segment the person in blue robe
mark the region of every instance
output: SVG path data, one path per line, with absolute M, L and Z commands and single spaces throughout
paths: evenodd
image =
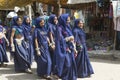
M 48 79 L 52 79 L 51 74 L 51 68 L 52 64 L 50 56 L 49 49 L 48 47 L 49 43 L 48 33 L 45 27 L 44 21 L 45 20 L 39 17 L 37 18 L 36 19 L 36 28 L 34 32 L 34 47 L 35 51 L 34 49 L 35 53 L 35 60 L 37 64 L 37 75 L 44 78 Z
M 22 26 L 23 28 L 22 23 L 22 19 L 21 18 L 17 16 L 18 17 L 14 17 L 13 19 L 13 23 L 11 35 L 10 41 L 11 45 L 11 52 L 13 52 L 14 58 L 14 63 L 15 71 L 18 72 L 23 72 L 30 73 L 31 75 L 32 72 L 30 68 L 29 55 L 27 51 L 27 49 L 24 38 L 23 30 Z
M 74 54 L 75 50 L 74 52 L 74 46 L 73 42 L 74 38 L 71 30 L 69 25 L 70 19 L 69 14 L 63 14 L 59 17 L 58 22 L 59 20 L 59 28 L 58 26 L 56 30 L 57 34 L 56 32 L 57 37 L 56 35 L 55 46 L 56 61 L 57 75 L 58 76 L 63 80 L 76 80 L 77 78 L 76 64 Z
M 6 62 L 8 62 L 8 58 L 6 52 L 6 41 L 8 46 L 9 44 L 9 42 L 5 35 L 3 30 L 3 26 L 1 24 L 0 27 L 0 67 L 6 67 L 8 65 L 3 63 Z
M 34 50 L 33 47 L 33 30 L 31 29 L 33 29 L 30 25 L 30 18 L 28 16 L 24 16 L 23 25 L 22 23 L 24 36 L 25 37 L 26 45 L 29 55 L 29 61 L 32 65 L 34 51 L 32 50 Z
M 16 21 L 18 17 L 19 16 L 14 16 L 11 20 L 11 24 L 10 29 L 8 33 L 8 39 L 10 43 L 11 41 L 11 37 L 12 29 L 16 27 L 17 24 Z M 13 59 L 14 56 L 14 53 L 11 49 L 11 42 L 9 46 L 10 52 L 10 61 L 13 61 L 14 57 Z
M 48 35 L 50 39 L 50 43 L 49 48 L 52 62 L 52 73 L 55 74 L 56 69 L 55 71 L 56 67 L 55 69 L 56 65 L 55 67 L 56 60 L 55 62 L 56 58 L 55 60 L 55 39 L 57 36 L 56 35 L 56 31 L 58 24 L 58 20 L 56 15 L 52 14 L 51 14 L 48 21 L 49 26 L 49 30 L 48 31 L 49 35 Z
M 81 78 L 90 77 L 90 75 L 94 73 L 93 69 L 90 63 L 89 57 L 87 52 L 86 41 L 86 36 L 84 31 L 83 28 L 84 24 L 83 26 L 83 21 L 80 19 L 76 19 L 75 22 L 73 31 L 75 43 L 76 45 L 76 49 L 78 53 L 77 54 L 76 58 L 77 72 L 78 77 Z

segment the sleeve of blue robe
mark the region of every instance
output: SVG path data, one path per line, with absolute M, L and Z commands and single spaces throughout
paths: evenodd
M 51 32 L 53 35 L 52 24 L 49 24 L 48 33 L 48 37 L 51 38 L 50 35 Z M 50 38 L 50 40 L 51 40 L 51 39 Z
M 77 44 L 78 40 L 80 44 L 81 43 L 79 39 L 78 32 L 77 28 L 76 30 L 75 28 L 73 31 L 74 39 L 74 40 Z
M 31 26 L 29 26 L 23 25 L 24 34 L 25 38 L 25 40 L 30 40 L 30 36 L 32 36 L 31 33 Z
M 85 33 L 81 28 L 78 33 L 78 36 L 82 45 L 86 44 L 86 34 Z
M 56 38 L 58 42 L 59 43 L 62 50 L 60 51 L 65 52 L 66 50 L 66 45 L 65 47 L 66 43 L 66 42 L 62 34 L 62 30 L 63 29 L 59 28 L 57 30 L 57 38 Z
M 36 48 L 35 43 L 35 37 L 36 39 L 38 34 L 37 33 L 37 29 L 35 29 L 34 31 L 33 38 L 34 43 L 33 41 L 34 53 L 36 51 L 35 48 Z
M 52 32 L 53 34 L 52 25 L 53 24 L 49 24 L 48 32 Z
M 78 29 L 75 29 L 73 30 L 74 40 L 76 44 L 76 48 L 78 51 L 81 50 L 82 44 L 81 37 L 80 33 Z
M 34 34 L 34 38 L 37 38 L 37 29 L 35 29 Z

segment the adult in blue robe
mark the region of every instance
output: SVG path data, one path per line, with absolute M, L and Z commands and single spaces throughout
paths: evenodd
M 56 32 L 56 30 L 58 26 L 58 20 L 56 15 L 52 14 L 51 14 L 48 21 L 49 23 L 48 22 L 49 26 L 48 34 L 49 32 L 50 43 L 51 45 L 49 47 L 51 57 L 52 63 L 52 71 L 54 75 L 56 72 L 56 64 L 55 66 L 56 62 L 56 61 L 55 57 L 56 59 L 55 54 L 56 56 L 55 51 L 55 38 L 57 37 Z
M 30 25 L 30 18 L 28 16 L 24 16 L 23 25 L 22 23 L 23 29 L 23 33 L 25 38 L 27 50 L 28 50 L 29 57 L 29 61 L 32 65 L 33 58 L 33 53 L 34 53 L 33 49 L 34 51 L 33 46 L 33 31 L 31 26 Z
M 11 42 L 11 38 L 12 29 L 16 27 L 17 24 L 16 21 L 18 17 L 19 16 L 14 16 L 11 20 L 11 24 L 10 29 L 8 33 L 9 36 L 8 37 L 9 42 Z M 9 47 L 10 51 L 10 60 L 13 61 L 14 53 L 15 52 L 11 51 L 11 43 L 10 43 Z
M 8 62 L 8 58 L 6 52 L 6 44 L 4 36 L 3 38 L 3 33 L 5 35 L 3 32 L 3 26 L 0 25 L 0 35 L 1 33 L 0 38 L 0 67 L 6 67 L 8 65 L 4 64 L 4 62 Z
M 63 14 L 59 17 L 58 21 L 59 19 L 59 27 L 57 27 L 56 35 L 57 35 L 55 42 L 55 47 L 56 61 L 57 75 L 61 78 L 63 79 L 61 80 L 76 80 L 77 78 L 76 64 L 74 56 L 74 49 L 73 44 L 70 39 L 68 41 L 67 38 L 70 38 L 72 35 L 73 37 L 72 32 L 70 28 L 69 23 L 67 25 L 67 21 L 69 17 L 69 15 L 67 14 Z
M 77 19 L 76 18 L 74 27 L 73 32 L 75 40 L 76 46 L 77 51 L 78 51 L 76 59 L 77 70 L 77 74 L 79 78 L 91 77 L 89 76 L 94 73 L 93 70 L 93 69 L 90 63 L 89 57 L 87 52 L 86 41 L 86 37 L 85 33 L 83 29 L 83 21 L 81 19 Z
M 34 49 L 35 53 L 35 60 L 37 64 L 37 75 L 41 77 L 48 78 L 46 79 L 50 78 L 48 79 L 52 78 L 50 77 L 51 73 L 51 68 L 52 64 L 49 51 L 48 44 L 48 34 L 46 29 L 44 25 L 44 19 L 38 17 L 37 19 L 36 17 L 36 28 L 34 32 L 34 47 L 35 51 Z M 41 24 L 43 25 L 40 25 Z
M 20 17 L 14 17 L 13 20 L 13 25 L 11 35 L 10 42 L 11 40 L 11 52 L 13 52 L 14 58 L 14 63 L 15 71 L 17 72 L 21 72 L 32 73 L 30 69 L 29 55 L 27 51 L 27 49 L 24 38 L 23 30 L 22 26 L 23 28 L 22 23 L 22 21 Z

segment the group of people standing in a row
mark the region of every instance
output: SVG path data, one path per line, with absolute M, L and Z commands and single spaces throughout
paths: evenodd
M 10 51 L 14 58 L 14 63 L 15 71 L 18 72 L 23 72 L 32 73 L 31 68 L 31 66 L 33 59 L 34 58 L 37 64 L 37 75 L 41 77 L 43 77 L 47 79 L 52 79 L 51 76 L 51 74 L 57 77 L 57 78 L 61 78 L 63 80 L 75 80 L 78 78 L 83 78 L 88 77 L 92 74 L 94 73 L 91 65 L 89 59 L 87 51 L 85 35 L 85 33 L 83 29 L 83 21 L 80 19 L 76 19 L 74 23 L 74 27 L 72 29 L 70 26 L 70 18 L 68 14 L 62 14 L 59 18 L 55 15 L 54 14 L 50 15 L 47 24 L 43 18 L 37 17 L 35 20 L 35 28 L 30 26 L 30 21 L 29 17 L 25 16 L 23 20 L 19 17 L 17 16 L 13 17 L 12 22 L 11 32 L 9 43 L 5 36 L 3 36 L 4 33 L 3 28 L 4 27 L 0 26 L 0 61 L 1 65 L 4 65 L 3 62 L 8 62 L 5 46 L 5 39 L 8 44 L 9 44 L 10 41 Z

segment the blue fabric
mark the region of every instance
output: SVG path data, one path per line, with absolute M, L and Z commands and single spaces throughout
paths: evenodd
M 36 28 L 44 29 L 47 33 L 48 33 L 48 32 L 50 28 L 49 25 L 50 27 L 49 23 L 45 23 L 44 26 L 44 28 L 41 27 L 39 23 L 41 20 L 44 20 L 44 18 L 41 18 L 39 17 L 35 19 Z
M 45 19 L 38 17 L 35 19 L 36 28 L 40 28 L 40 22 Z
M 59 24 L 60 24 L 62 29 L 62 33 L 63 33 L 65 37 L 69 37 L 67 36 L 69 33 L 69 36 L 73 36 L 72 35 L 70 24 L 67 24 L 67 20 L 69 16 L 69 14 L 63 14 L 59 17 L 58 21 L 59 19 Z M 67 32 L 68 32 L 68 33 L 67 34 Z
M 56 49 L 55 47 L 56 58 L 56 61 L 57 75 L 63 79 L 61 80 L 76 80 L 77 78 L 76 64 L 74 56 L 73 46 L 71 42 L 67 42 L 66 43 L 65 38 L 70 36 L 72 35 L 72 31 L 70 30 L 69 25 L 66 25 L 67 19 L 69 16 L 68 14 L 64 14 L 62 15 L 61 15 L 59 19 L 60 25 L 61 26 L 57 27 L 56 36 L 57 34 L 55 42 Z M 66 51 L 67 48 L 69 48 L 71 52 Z
M 55 38 L 56 32 L 56 27 L 59 25 L 54 23 L 54 18 L 55 20 L 56 15 L 52 14 L 52 16 L 51 14 L 48 21 L 49 23 L 49 28 L 48 32 L 51 32 L 54 38 Z
M 14 40 L 15 47 L 14 60 L 15 71 L 19 71 L 17 72 L 21 71 L 19 72 L 24 71 L 29 68 L 30 68 L 29 55 L 27 51 L 25 42 L 23 39 L 22 43 L 23 44 L 18 46 L 17 42 L 16 41 L 16 40 Z
M 3 32 L 3 26 L 0 25 L 0 32 Z
M 12 28 L 10 29 L 15 28 L 16 29 L 15 34 L 15 35 L 18 34 L 23 35 L 23 31 L 22 27 L 24 27 L 22 25 L 18 25 L 17 22 L 17 21 L 19 17 L 18 16 L 14 16 L 16 17 L 13 17 L 12 22 Z
M 24 39 L 22 40 L 22 44 L 20 45 L 18 45 L 16 41 L 16 37 L 14 37 L 13 41 L 14 39 L 15 51 L 16 52 L 10 52 L 12 53 L 14 57 L 14 61 L 15 71 L 24 71 L 28 68 L 30 68 L 29 55 L 27 51 L 27 49 Z M 18 16 L 16 19 L 15 17 L 14 23 L 12 24 L 14 24 L 12 28 L 15 28 L 16 31 L 15 32 L 17 31 L 19 34 L 20 35 L 24 37 L 23 30 L 23 26 L 21 25 L 20 27 L 17 23 Z M 16 36 L 19 35 L 15 33 Z
M 23 25 L 22 23 L 23 27 L 23 30 L 24 36 L 26 43 L 27 48 L 29 55 L 29 61 L 32 65 L 33 57 L 34 50 L 33 52 L 34 49 L 33 48 L 33 35 L 31 31 L 32 29 L 30 25 L 30 23 L 26 23 L 26 19 L 30 17 L 26 16 L 24 16 Z
M 0 41 L 0 62 L 8 62 L 8 58 L 6 52 L 6 43 L 4 38 L 1 38 Z M 0 32 L 3 32 L 3 26 L 0 25 Z
M 15 35 L 19 35 L 17 34 L 24 36 L 23 29 L 22 27 L 24 26 L 16 26 L 13 28 L 17 29 L 15 31 Z
M 3 38 L 1 39 L 0 40 L 0 63 L 3 62 L 8 62 L 8 58 L 6 52 L 6 48 L 5 39 Z
M 23 25 L 31 26 L 29 25 L 31 24 L 26 22 L 27 18 L 30 18 L 28 16 L 24 16 L 23 23 Z
M 41 56 L 38 56 L 36 55 L 37 53 L 35 49 L 35 53 L 35 60 L 37 63 L 37 74 L 40 76 L 44 76 L 45 75 L 50 76 L 51 72 L 51 68 L 52 64 L 49 51 L 48 47 L 47 36 L 47 32 L 44 26 L 42 27 L 38 24 L 40 23 L 42 19 L 41 18 L 37 18 L 36 21 L 37 27 L 36 25 L 37 29 L 36 27 L 34 34 L 34 39 L 37 38 L 39 47 L 40 48 Z M 34 48 L 35 48 L 35 44 L 34 43 Z
M 17 26 L 18 25 L 17 22 L 16 22 L 19 17 L 17 16 L 13 17 L 13 18 L 11 22 L 12 26 Z
M 52 16 L 51 14 L 48 21 L 49 23 L 49 28 L 48 32 L 51 33 L 52 33 L 54 43 L 55 41 L 56 36 L 57 37 L 56 33 L 57 35 L 56 30 L 58 26 L 58 24 L 57 26 L 54 22 L 54 18 L 55 20 L 56 15 L 52 14 Z M 50 52 L 52 63 L 52 73 L 55 74 L 56 74 L 56 55 L 55 50 L 54 50 L 50 48 L 50 50 L 49 48 Z M 50 38 L 50 35 L 49 36 Z
M 59 19 L 59 24 L 60 24 L 64 27 L 66 27 L 67 20 L 69 16 L 69 14 L 63 14 L 59 17 L 58 21 Z
M 76 20 L 75 22 L 76 24 L 74 29 L 73 30 L 74 37 L 75 39 L 76 45 L 82 45 L 83 46 L 82 50 L 78 52 L 78 54 L 76 58 L 76 62 L 77 66 L 78 77 L 81 78 L 87 77 L 94 73 L 93 70 L 93 69 L 90 63 L 89 57 L 87 52 L 86 41 L 86 36 L 84 31 L 82 30 L 84 29 L 82 29 L 77 26 L 78 25 L 78 21 L 80 20 Z
M 55 25 L 54 20 L 54 18 L 57 16 L 53 14 L 51 15 L 50 16 L 48 20 L 48 22 L 54 25 Z
M 78 25 L 81 19 L 76 19 L 74 23 L 74 26 L 75 28 L 79 26 Z
M 32 31 L 32 26 L 31 28 L 30 23 L 26 23 L 26 19 L 30 17 L 26 16 L 24 16 L 23 25 L 22 23 L 23 29 L 23 31 L 25 38 L 26 41 L 30 41 L 32 43 L 33 42 L 32 39 L 32 34 L 33 36 L 31 29 Z

